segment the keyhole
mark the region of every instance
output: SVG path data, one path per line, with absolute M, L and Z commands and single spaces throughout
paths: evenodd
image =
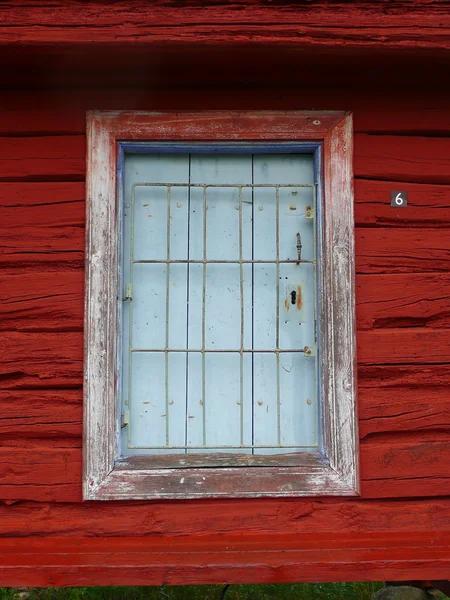
M 294 305 L 296 304 L 297 294 L 295 290 L 293 290 L 290 295 L 291 295 L 291 304 Z

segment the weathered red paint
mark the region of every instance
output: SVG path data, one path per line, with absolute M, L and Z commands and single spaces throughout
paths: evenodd
M 450 252 L 450 128 L 449 89 L 442 88 L 449 65 L 450 19 L 447 4 L 425 1 L 386 3 L 275 3 L 252 0 L 205 5 L 131 0 L 79 10 L 79 3 L 40 3 L 14 0 L 1 8 L 0 43 L 8 49 L 0 57 L 4 90 L 0 91 L 0 355 L 0 572 L 3 585 L 53 585 L 262 582 L 374 579 L 447 579 L 450 566 L 450 460 L 448 444 L 450 401 Z M 85 119 L 87 110 L 314 109 L 352 110 L 355 129 L 355 185 L 359 410 L 362 498 L 324 498 L 108 503 L 81 503 L 81 471 L 85 177 Z M 391 188 L 409 191 L 408 209 L 393 209 L 388 201 Z

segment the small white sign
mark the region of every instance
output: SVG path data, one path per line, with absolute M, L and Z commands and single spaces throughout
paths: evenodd
M 390 195 L 391 197 L 391 206 L 399 208 L 402 207 L 406 207 L 407 205 L 407 192 L 405 191 L 391 191 Z

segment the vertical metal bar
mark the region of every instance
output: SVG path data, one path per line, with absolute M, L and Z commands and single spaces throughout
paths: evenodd
M 166 436 L 166 445 L 169 446 L 169 321 L 170 299 L 170 238 L 171 204 L 171 187 L 169 183 L 167 187 L 167 253 L 166 274 L 166 314 L 165 337 L 165 392 Z
M 313 270 L 313 278 L 314 282 L 313 289 L 314 296 L 313 300 L 314 310 L 314 342 L 316 349 L 315 356 L 310 358 L 309 360 L 314 360 L 314 364 L 315 388 L 316 392 L 314 400 L 316 405 L 316 410 L 319 410 L 319 393 L 318 389 L 319 375 L 319 353 L 320 351 L 318 339 L 318 328 L 317 309 L 318 305 L 317 280 L 318 275 L 316 259 L 317 251 L 317 237 L 319 229 L 319 216 L 317 210 L 317 195 L 315 184 L 312 188 L 313 200 L 312 207 L 315 217 L 312 221 L 313 229 L 313 263 L 311 267 Z M 320 432 L 316 430 L 316 436 L 320 436 Z M 316 438 L 315 443 L 318 444 L 318 439 Z
M 279 251 L 279 185 L 276 185 L 276 383 L 277 405 L 277 441 L 280 446 L 281 440 L 281 433 L 280 429 L 281 425 L 281 414 L 280 391 L 280 362 L 279 353 L 280 313 L 279 307 L 280 283 L 280 271 L 279 260 L 280 260 Z
M 251 379 L 252 383 L 251 412 L 252 427 L 251 436 L 251 441 L 252 447 L 251 451 L 252 455 L 255 454 L 254 443 L 255 445 L 255 357 L 254 353 L 255 339 L 254 333 L 255 325 L 255 266 L 252 262 L 251 266 L 252 280 L 251 286 L 252 294 L 252 308 L 251 323 L 252 327 L 251 338 Z M 252 198 L 252 212 L 251 225 L 252 249 L 251 260 L 255 260 L 255 210 L 254 208 L 255 204 L 254 183 L 255 177 L 254 154 L 252 154 L 252 186 L 251 190 Z
M 242 186 L 239 186 L 239 258 L 240 280 L 240 331 L 240 436 L 242 446 L 244 441 L 244 416 L 243 405 L 244 401 L 243 362 L 244 336 L 244 288 L 243 257 L 243 209 Z
M 206 315 L 205 313 L 206 309 L 206 270 L 207 250 L 206 246 L 207 242 L 207 216 L 206 212 L 207 206 L 206 202 L 207 200 L 207 186 L 206 183 L 203 187 L 203 265 L 202 298 L 202 391 L 203 427 L 203 445 L 206 445 L 206 366 L 205 362 L 206 329 L 205 325 Z
M 132 338 L 133 326 L 133 302 L 132 299 L 129 303 L 129 345 L 128 352 L 129 356 L 128 361 L 128 398 L 127 398 L 129 414 L 132 414 L 131 408 L 132 402 L 132 360 L 133 352 L 132 354 L 133 342 Z M 135 238 L 134 233 L 135 203 L 135 194 L 136 186 L 132 185 L 131 202 L 131 213 L 130 236 L 130 276 L 131 296 L 133 296 L 134 253 L 134 242 Z M 127 429 L 127 446 L 131 446 L 131 429 L 132 425 L 130 418 L 130 423 Z
M 185 383 L 186 387 L 185 410 L 185 454 L 188 454 L 188 444 L 189 434 L 188 427 L 189 421 L 188 417 L 189 401 L 189 372 L 190 362 L 189 353 L 186 351 L 186 376 Z M 192 155 L 189 153 L 188 164 L 188 175 L 187 198 L 187 259 L 189 262 L 190 256 L 190 227 L 191 191 L 191 163 Z M 191 267 L 188 261 L 186 267 L 186 349 L 189 349 L 189 328 L 190 314 L 189 310 L 190 280 L 190 273 Z

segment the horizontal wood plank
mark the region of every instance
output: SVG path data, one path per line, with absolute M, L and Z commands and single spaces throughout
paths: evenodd
M 361 440 L 371 435 L 380 435 L 388 432 L 393 433 L 397 432 L 403 434 L 407 432 L 436 430 L 449 432 L 450 428 L 450 389 L 446 386 L 437 387 L 425 386 L 415 387 L 411 385 L 410 387 L 381 388 L 359 388 L 358 393 L 359 432 Z
M 431 374 L 428 381 L 403 386 L 383 387 L 366 387 L 360 385 L 358 392 L 358 409 L 360 438 L 396 432 L 403 434 L 407 432 L 448 431 L 450 427 L 450 394 L 448 385 L 435 386 Z M 0 422 L 0 438 L 4 444 L 23 446 L 26 440 L 40 440 L 44 446 L 46 440 L 53 439 L 55 444 L 58 439 L 74 438 L 68 445 L 81 444 L 82 428 L 82 391 L 69 389 L 55 390 L 10 390 L 0 390 L 0 406 L 3 416 Z M 360 376 L 360 384 L 365 381 Z
M 444 328 L 450 327 L 450 275 L 446 273 L 398 273 L 394 274 L 366 275 L 358 275 L 356 279 L 356 313 L 358 329 L 409 327 L 421 327 Z
M 380 181 L 363 179 L 355 179 L 355 222 L 357 226 L 372 227 L 390 227 L 401 228 L 405 227 L 434 228 L 448 228 L 450 224 L 450 186 L 444 185 L 420 184 L 405 182 Z M 391 190 L 399 190 L 406 191 L 408 195 L 408 205 L 406 209 L 392 207 L 390 203 L 390 194 Z
M 3 537 L 21 537 L 26 536 L 52 539 L 61 536 L 68 538 L 88 535 L 91 539 L 103 536 L 117 537 L 128 536 L 131 532 L 147 541 L 157 536 L 168 536 L 227 535 L 238 531 L 242 534 L 291 534 L 296 535 L 351 532 L 356 533 L 378 532 L 378 534 L 394 531 L 398 534 L 418 531 L 418 526 L 425 531 L 450 532 L 450 522 L 448 518 L 448 501 L 443 498 L 426 499 L 368 500 L 316 497 L 318 498 L 276 499 L 228 500 L 203 501 L 151 502 L 53 503 L 24 501 L 11 504 L 0 503 L 0 519 Z
M 1 388 L 22 389 L 29 387 L 42 388 L 80 386 L 82 381 L 83 332 L 26 332 L 14 331 L 1 333 L 2 343 L 0 353 L 0 374 Z M 401 328 L 399 329 L 379 329 L 358 332 L 357 338 L 358 348 L 358 361 L 360 365 L 393 365 L 405 363 L 419 364 L 450 363 L 450 347 L 448 343 L 449 330 L 427 328 Z
M 60 539 L 52 539 L 52 547 L 47 540 L 19 540 L 12 538 L 3 540 L 0 545 L 1 575 L 4 585 L 19 586 L 101 585 L 155 585 L 208 583 L 212 584 L 261 582 L 267 583 L 317 581 L 367 580 L 388 579 L 444 579 L 450 564 L 448 540 L 441 534 L 416 532 L 408 535 L 386 535 L 367 534 L 363 537 L 353 534 L 295 536 L 215 536 L 192 538 L 158 538 L 144 542 L 143 538 Z
M 83 379 L 83 332 L 56 332 L 52 333 L 32 332 L 2 332 L 0 336 L 0 388 L 19 388 L 36 387 L 40 388 L 81 386 Z
M 15 500 L 26 500 L 76 502 L 81 500 L 81 448 L 18 448 L 14 446 L 1 446 L 0 451 L 0 499 L 4 501 Z
M 6 269 L 0 270 L 0 330 L 43 331 L 81 331 L 83 327 L 83 293 L 84 275 L 81 269 L 58 269 L 43 271 L 27 269 Z M 402 273 L 381 275 L 358 275 L 356 282 L 357 286 L 357 324 L 359 329 L 367 329 L 387 327 L 421 327 L 444 328 L 450 326 L 449 306 L 450 302 L 450 276 L 443 273 L 432 273 L 418 274 Z
M 385 498 L 394 497 L 403 498 L 425 496 L 426 497 L 450 495 L 450 448 L 447 441 L 448 433 L 439 435 L 434 431 L 417 437 L 413 435 L 401 436 L 369 437 L 360 445 L 361 483 L 361 498 Z M 23 500 L 71 502 L 81 499 L 81 448 L 55 447 L 44 448 L 36 444 L 36 447 L 19 448 L 15 446 L 1 446 L 0 451 L 0 501 Z
M 417 183 L 450 184 L 450 139 L 445 137 L 396 136 L 390 135 L 375 135 L 359 134 L 355 136 L 354 159 L 354 167 L 355 177 L 384 180 L 413 182 Z
M 356 273 L 390 273 L 413 272 L 448 272 L 450 268 L 450 247 L 448 242 L 450 231 L 446 229 L 434 233 L 428 229 L 420 228 L 397 229 L 391 228 L 356 228 L 355 235 Z
M 428 386 L 429 387 L 440 387 L 444 388 L 450 385 L 450 364 L 435 365 L 429 364 L 393 365 L 381 365 L 375 366 L 362 364 L 358 366 L 358 389 L 365 388 L 369 390 L 375 388 L 402 388 Z
M 354 132 L 359 133 L 372 133 L 420 135 L 441 135 L 450 133 L 450 112 L 447 105 L 445 93 L 424 93 L 416 89 L 413 96 L 410 91 L 391 87 L 377 90 L 377 95 L 372 90 L 340 88 L 313 88 L 260 87 L 256 96 L 241 86 L 221 88 L 194 86 L 139 88 L 128 87 L 124 89 L 76 89 L 30 90 L 25 94 L 17 90 L 3 90 L 1 94 L 3 110 L 0 115 L 0 136 L 61 135 L 84 134 L 86 130 L 86 112 L 94 107 L 99 110 L 189 110 L 299 110 L 328 110 L 331 106 L 336 110 L 352 110 L 354 120 Z
M 0 43 L 16 45 L 32 44 L 73 45 L 79 46 L 88 43 L 98 45 L 130 44 L 147 46 L 158 43 L 220 44 L 265 42 L 291 44 L 302 47 L 335 47 L 377 48 L 385 51 L 389 48 L 403 49 L 412 48 L 447 49 L 450 45 L 450 20 L 445 6 L 416 1 L 413 5 L 398 1 L 394 10 L 366 2 L 356 5 L 338 3 L 331 6 L 325 2 L 315 2 L 313 6 L 288 3 L 283 6 L 273 6 L 267 2 L 227 3 L 222 5 L 204 4 L 199 15 L 198 5 L 192 2 L 180 7 L 177 3 L 160 1 L 145 6 L 133 0 L 106 6 L 93 3 L 80 12 L 72 2 L 52 4 L 52 8 L 16 1 L 2 8 L 2 25 L 0 29 Z
M 59 262 L 72 266 L 84 266 L 84 256 L 85 191 L 83 182 L 47 182 L 43 183 L 27 182 L 2 182 L 0 186 L 0 202 L 3 218 L 0 224 L 0 262 L 18 267 L 30 264 L 55 263 Z
M 410 328 L 391 328 L 357 332 L 357 358 L 359 364 L 380 364 L 413 363 L 425 364 L 430 363 L 450 363 L 450 346 L 448 342 L 450 334 L 450 329 Z
M 84 281 L 84 274 L 82 269 L 31 270 L 27 269 L 6 269 L 0 269 L 0 330 L 31 331 L 83 331 L 84 301 L 83 297 Z
M 21 444 L 24 439 L 38 439 L 44 442 L 49 439 L 59 440 L 69 438 L 76 438 L 76 442 L 80 447 L 82 432 L 82 389 L 64 389 L 62 390 L 0 390 L 0 409 L 2 416 L 0 420 L 0 439 L 3 445 Z
M 7 137 L 1 138 L 0 149 L 0 181 L 27 180 L 43 181 L 62 180 L 79 180 L 84 179 L 85 167 L 85 138 L 81 135 L 69 136 L 19 137 Z
M 359 133 L 355 135 L 355 176 L 362 178 L 423 183 L 450 184 L 450 142 L 449 138 L 412 136 L 372 135 Z M 2 138 L 0 157 L 1 162 L 0 180 L 43 180 L 84 179 L 85 171 L 85 135 L 62 135 L 57 136 Z

